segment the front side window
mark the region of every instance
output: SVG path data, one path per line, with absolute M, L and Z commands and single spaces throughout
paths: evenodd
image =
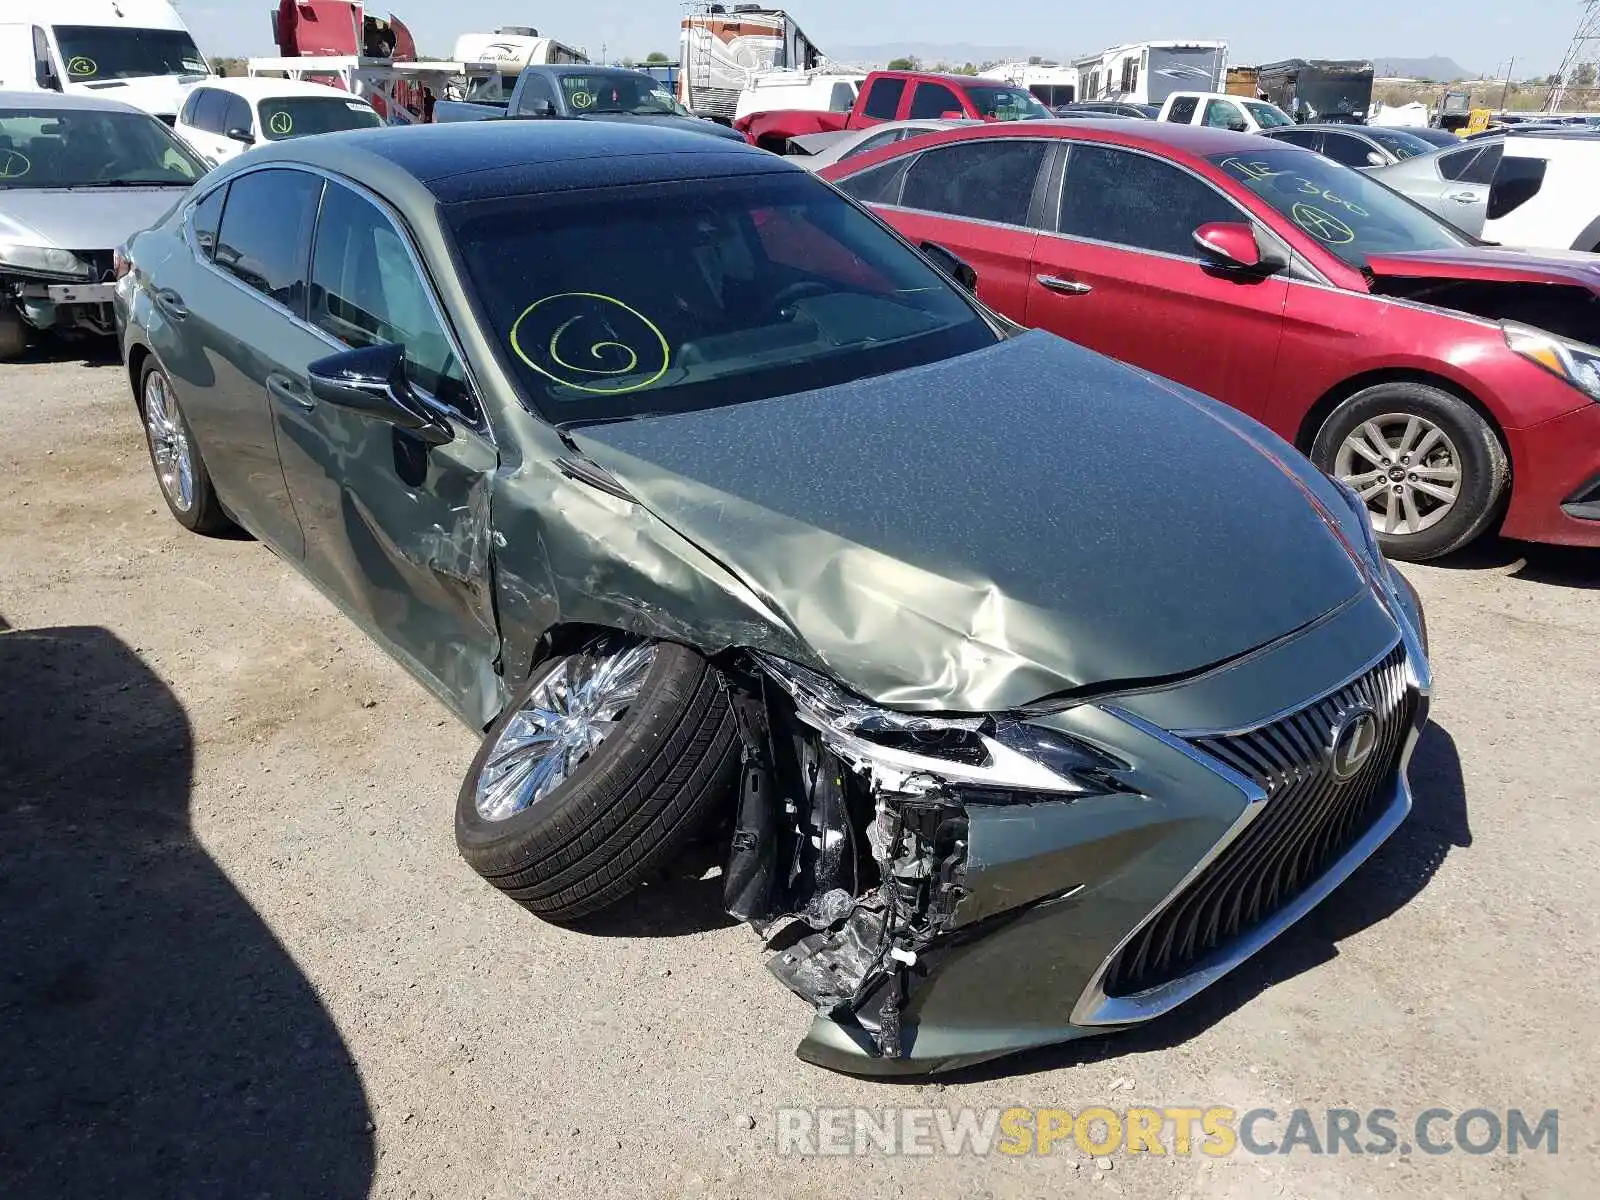
M 1267 203 L 1305 234 L 1352 267 L 1363 268 L 1369 254 L 1452 249 L 1472 243 L 1465 235 L 1361 172 L 1350 170 L 1322 156 L 1266 143 L 1270 148 L 1245 153 L 1210 156 L 1210 161 L 1252 193 Z
M 837 81 L 832 86 L 830 96 L 829 110 L 835 112 L 849 112 L 853 106 L 857 95 L 856 85 L 846 81 Z
M 923 82 L 918 84 L 914 93 L 912 105 L 909 115 L 910 119 L 938 119 L 949 113 L 962 113 L 961 102 L 951 90 L 943 85 Z
M 191 99 L 193 107 L 188 122 L 195 128 L 204 132 L 218 134 L 223 133 L 230 94 L 215 88 L 198 88 Z
M 781 173 L 497 199 L 449 206 L 443 212 L 462 260 L 468 294 L 533 408 L 555 423 L 584 423 L 662 412 L 689 411 L 801 392 L 935 362 L 995 343 L 997 335 L 964 294 L 877 222 L 804 172 Z
M 1245 221 L 1245 215 L 1217 191 L 1180 167 L 1148 156 L 1101 146 L 1075 144 L 1070 153 L 1064 185 L 1059 229 L 1064 234 L 1130 248 L 1189 258 L 1198 257 L 1192 234 L 1204 223 Z
M 229 94 L 222 122 L 223 132 L 228 135 L 242 135 L 255 136 L 250 103 L 241 96 Z
M 292 96 L 259 100 L 260 134 L 270 142 L 330 132 L 382 126 L 382 120 L 370 105 L 361 100 L 326 96 Z
M 209 74 L 209 68 L 189 34 L 183 30 L 151 29 L 121 26 L 89 26 L 55 25 L 54 32 L 68 83 L 168 75 Z
M 931 150 L 919 156 L 909 169 L 901 200 L 902 206 L 956 217 L 1022 226 L 1026 225 L 1035 183 L 1046 152 L 1045 143 L 1029 139 L 1011 138 L 988 141 L 973 141 Z
M 309 321 L 351 348 L 396 344 L 405 346 L 408 373 L 413 382 L 445 403 L 462 410 L 466 396 L 465 377 L 401 235 L 378 207 L 342 186 L 330 185 L 323 201 L 312 259 Z
M 230 181 L 213 259 L 217 266 L 253 289 L 303 317 L 305 291 L 304 262 L 322 186 L 321 178 L 302 171 L 271 168 L 238 176 Z
M 879 78 L 873 85 L 868 94 L 863 114 L 870 118 L 881 120 L 893 120 L 897 114 L 900 101 L 906 85 L 906 80 L 899 78 Z
M 1258 101 L 1246 101 L 1242 104 L 1261 128 L 1266 129 L 1293 125 L 1294 121 L 1286 114 L 1274 105 Z
M 1053 114 L 1029 92 L 1019 87 L 975 84 L 966 86 L 967 97 L 980 118 L 992 121 L 1007 121 L 1031 119 L 1052 119 Z
M 160 121 L 143 113 L 38 107 L 0 109 L 0 190 L 32 188 L 109 188 L 139 186 L 188 186 L 207 172 L 206 165 Z
M 1208 127 L 1225 129 L 1240 132 L 1248 132 L 1250 127 L 1234 102 L 1214 99 L 1207 102 L 1203 123 Z

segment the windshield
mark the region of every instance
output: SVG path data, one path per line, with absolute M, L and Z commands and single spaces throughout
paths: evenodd
M 384 123 L 371 106 L 362 101 L 328 96 L 291 96 L 264 99 L 259 102 L 260 127 L 265 139 L 272 141 L 338 131 L 379 126 Z
M 0 110 L 0 189 L 151 184 L 186 186 L 205 174 L 207 167 L 158 120 L 145 114 L 81 109 L 15 108 Z
M 1209 157 L 1212 162 L 1349 265 L 1364 269 L 1369 254 L 1450 249 L 1472 244 L 1467 237 L 1369 177 L 1309 151 L 1285 148 Z
M 559 77 L 568 110 L 578 115 L 591 113 L 657 115 L 682 115 L 683 110 L 663 86 L 652 79 L 626 74 L 566 74 Z
M 1263 129 L 1294 125 L 1294 121 L 1274 105 L 1257 101 L 1244 101 L 1243 106 Z
M 958 289 L 873 219 L 807 173 L 779 174 L 677 182 L 475 202 L 445 209 L 475 303 L 535 409 L 556 423 L 580 423 L 701 409 L 825 387 L 953 357 L 997 342 L 997 334 Z
M 1430 142 L 1412 134 L 1398 130 L 1369 127 L 1365 129 L 1365 134 L 1399 160 L 1432 152 L 1436 147 Z
M 68 82 L 77 83 L 111 79 L 209 73 L 206 62 L 188 33 L 182 30 L 95 26 L 58 26 L 54 30 Z
M 986 120 L 1005 121 L 1032 119 L 1053 119 L 1053 113 L 1028 91 L 1016 87 L 967 84 L 964 89 L 979 116 Z

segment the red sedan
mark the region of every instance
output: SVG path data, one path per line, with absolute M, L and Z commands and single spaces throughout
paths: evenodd
M 935 242 L 975 267 L 981 297 L 1002 313 L 1207 393 L 1257 418 L 1365 497 L 1386 552 L 1416 561 L 1449 553 L 1497 525 L 1506 537 L 1600 547 L 1600 348 L 1600 256 L 1535 254 L 1481 246 L 1364 175 L 1302 148 L 1221 130 L 1137 121 L 1076 122 L 957 129 L 851 159 L 821 172 L 917 243 Z

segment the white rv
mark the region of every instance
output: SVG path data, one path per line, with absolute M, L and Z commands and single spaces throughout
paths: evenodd
M 0 90 L 44 90 L 92 95 L 127 103 L 172 123 L 191 86 L 211 72 L 184 22 L 169 0 L 6 0 L 0 7 Z
M 1003 64 L 980 72 L 980 77 L 1002 81 L 1027 90 L 1049 109 L 1072 103 L 1082 98 L 1080 73 L 1077 67 L 1046 63 L 1034 64 L 1016 62 Z
M 453 60 L 463 64 L 467 81 L 463 99 L 470 102 L 500 106 L 507 104 L 523 69 L 531 65 L 566 64 L 586 64 L 589 60 L 583 52 L 551 38 L 540 36 L 538 30 L 530 27 L 503 27 L 490 34 L 477 33 L 461 35 L 455 45 Z
M 682 20 L 680 46 L 679 100 L 697 115 L 728 122 L 736 117 L 740 97 L 756 74 L 774 71 L 813 71 L 825 65 L 823 55 L 786 12 L 752 3 L 732 5 L 715 3 L 698 5 Z
M 1073 63 L 1083 81 L 1080 100 L 1112 100 L 1160 106 L 1170 94 L 1180 91 L 1217 92 L 1225 91 L 1228 44 L 1224 41 L 1150 41 L 1116 46 Z

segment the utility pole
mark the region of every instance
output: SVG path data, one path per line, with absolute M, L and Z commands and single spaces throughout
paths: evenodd
M 1502 93 L 1500 108 L 1503 112 L 1506 105 L 1514 67 L 1516 59 L 1513 56 L 1508 62 L 1506 70 L 1505 83 Z
M 1549 93 L 1544 107 L 1547 112 L 1558 111 L 1565 102 L 1572 79 L 1581 64 L 1589 58 L 1591 47 L 1600 42 L 1600 0 L 1583 0 L 1583 11 L 1572 40 L 1560 66 L 1556 83 Z

